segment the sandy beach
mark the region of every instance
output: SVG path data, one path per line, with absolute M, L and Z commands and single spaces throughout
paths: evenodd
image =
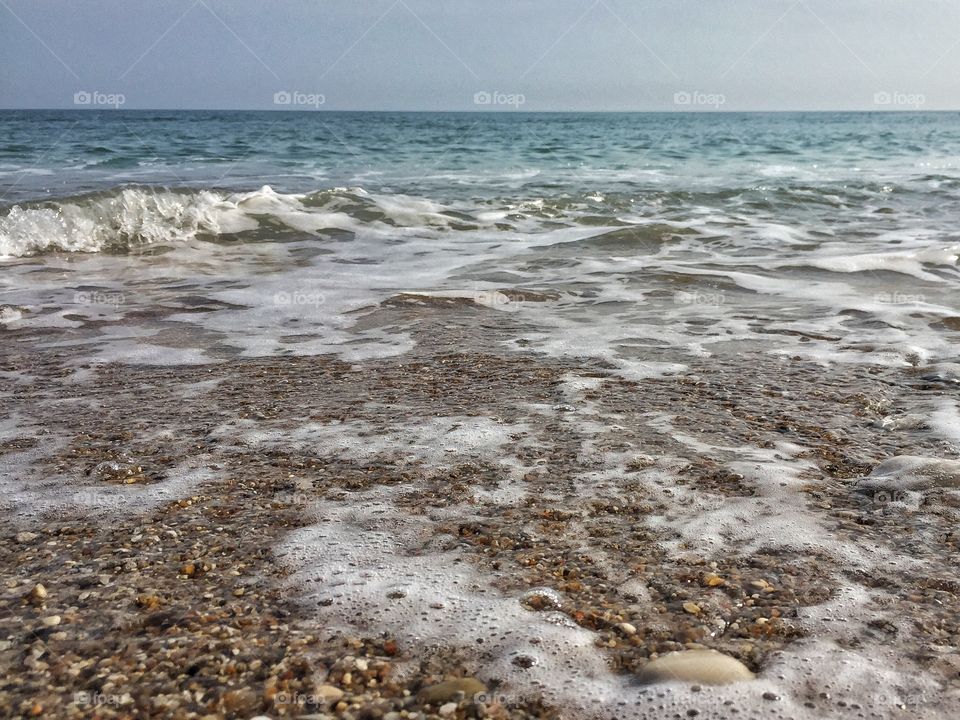
M 859 481 L 887 457 L 941 454 L 945 439 L 882 419 L 907 416 L 957 393 L 957 377 L 925 368 L 867 368 L 754 353 L 706 358 L 683 373 L 626 381 L 601 360 L 505 350 L 536 328 L 476 302 L 405 294 L 365 309 L 362 328 L 414 326 L 415 349 L 396 357 L 349 363 L 330 356 L 235 359 L 192 367 L 84 362 L 83 348 L 59 343 L 76 330 L 7 327 L 0 332 L 0 371 L 5 379 L 0 457 L 4 469 L 3 560 L 0 713 L 9 717 L 338 718 L 728 717 L 759 712 L 776 717 L 940 717 L 958 702 L 956 679 L 960 656 L 946 646 L 957 633 L 956 496 L 946 480 L 913 492 Z M 744 663 L 759 679 L 720 687 L 640 685 L 636 677 L 651 658 L 689 648 L 712 648 Z M 667 349 L 650 362 L 676 361 Z

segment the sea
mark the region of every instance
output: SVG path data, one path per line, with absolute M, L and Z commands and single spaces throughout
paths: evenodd
M 952 113 L 586 114 L 529 114 L 98 111 L 8 111 L 0 113 L 0 289 L 9 303 L 42 302 L 48 315 L 170 300 L 188 285 L 236 306 L 216 322 L 241 354 L 337 351 L 350 312 L 399 292 L 459 294 L 523 312 L 525 303 L 496 293 L 503 285 L 560 294 L 549 307 L 533 306 L 543 331 L 535 343 L 548 352 L 599 352 L 633 376 L 647 374 L 642 347 L 651 341 L 697 355 L 760 343 L 767 349 L 832 362 L 899 362 L 910 352 L 926 358 L 951 354 L 952 339 L 929 329 L 931 318 L 960 316 L 956 296 L 960 194 L 960 116 Z M 404 338 L 376 337 L 340 350 L 349 355 L 402 351 Z M 36 267 L 58 268 L 56 282 L 44 282 Z M 292 321 L 315 337 L 289 339 Z

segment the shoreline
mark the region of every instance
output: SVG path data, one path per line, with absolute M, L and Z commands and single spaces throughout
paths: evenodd
M 587 717 L 635 701 L 629 718 L 695 710 L 706 719 L 773 708 L 803 717 L 839 716 L 855 704 L 882 717 L 937 717 L 958 698 L 959 655 L 939 650 L 960 632 L 951 612 L 960 589 L 948 564 L 956 551 L 954 498 L 949 490 L 924 492 L 914 505 L 858 495 L 852 486 L 882 460 L 898 455 L 944 456 L 951 444 L 928 433 L 875 426 L 885 414 L 952 391 L 952 386 L 923 379 L 926 369 L 817 364 L 760 354 L 684 360 L 688 371 L 632 381 L 601 360 L 501 350 L 497 340 L 518 333 L 517 319 L 482 306 L 439 299 L 415 304 L 402 297 L 384 303 L 360 324 L 415 327 L 413 350 L 391 358 L 346 363 L 328 356 L 236 359 L 200 366 L 163 367 L 110 363 L 83 368 L 79 349 L 49 346 L 59 329 L 6 330 L 0 365 L 7 374 L 29 367 L 30 379 L 8 386 L 0 463 L 21 478 L 8 501 L 27 503 L 4 520 L 1 663 L 9 669 L 0 696 L 3 713 L 14 717 L 299 717 Z M 690 647 L 709 647 L 739 659 L 760 678 L 700 693 L 673 686 L 638 687 L 635 678 L 651 657 Z M 493 703 L 464 702 L 425 704 L 420 691 L 453 677 L 479 677 Z M 573 665 L 607 668 L 589 680 L 546 650 L 568 646 Z M 402 578 L 419 563 L 440 573 L 419 584 Z M 529 628 L 540 639 L 521 652 L 511 638 Z M 876 682 L 902 672 L 901 686 L 876 691 Z M 492 611 L 493 625 L 461 626 Z M 854 661 L 852 676 L 838 677 L 843 657 Z M 444 586 L 448 578 L 462 579 L 469 587 Z

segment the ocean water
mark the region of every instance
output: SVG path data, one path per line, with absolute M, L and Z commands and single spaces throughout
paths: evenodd
M 960 661 L 952 629 L 960 450 L 960 294 L 960 114 L 526 114 L 105 112 L 0 112 L 0 490 L 13 518 L 67 510 L 125 518 L 245 471 L 266 476 L 277 470 L 264 457 L 320 458 L 311 476 L 289 477 L 308 520 L 273 550 L 292 573 L 289 589 L 326 629 L 390 634 L 417 656 L 449 650 L 513 701 L 540 697 L 573 717 L 728 717 L 732 705 L 745 717 L 941 717 L 960 700 L 933 672 Z M 532 614 L 522 603 L 530 568 L 503 551 L 487 566 L 450 529 L 467 520 L 596 569 L 614 609 L 646 631 L 682 638 L 694 620 L 681 601 L 688 596 L 703 604 L 701 640 L 757 661 L 758 681 L 699 694 L 680 684 L 648 691 L 611 667 L 610 628 L 579 626 L 561 613 Z M 102 487 L 70 447 L 88 447 L 89 434 L 116 439 L 131 467 L 154 468 L 155 484 Z M 737 625 L 771 609 L 756 578 L 772 578 L 790 629 L 783 638 Z M 314 482 L 326 466 L 388 478 L 316 499 Z M 696 582 L 709 568 L 744 581 L 745 594 Z M 483 467 L 481 481 L 464 474 L 448 493 L 453 467 Z M 547 511 L 565 533 L 545 539 Z M 559 607 L 576 601 L 550 587 Z M 768 640 L 776 652 L 742 648 Z
M 698 355 L 757 342 L 781 351 L 832 361 L 902 362 L 905 355 L 949 355 L 951 338 L 929 326 L 955 314 L 960 200 L 960 116 L 953 114 L 474 114 L 147 112 L 0 112 L 0 257 L 5 267 L 0 288 L 12 302 L 18 290 L 69 305 L 73 294 L 86 311 L 163 295 L 158 268 L 167 268 L 179 288 L 189 279 L 200 288 L 217 271 L 233 282 L 218 298 L 246 307 L 220 317 L 218 331 L 243 330 L 230 344 L 247 354 L 327 351 L 342 342 L 347 313 L 397 292 L 457 293 L 536 314 L 545 352 L 598 352 L 636 376 L 648 371 L 635 349 L 654 339 Z M 501 286 L 560 293 L 550 307 L 508 301 Z M 291 321 L 316 327 L 314 340 L 284 341 Z M 403 337 L 370 339 L 372 354 L 404 348 Z M 64 271 L 52 287 L 33 270 L 39 264 Z M 26 288 L 18 279 L 27 271 L 34 279 Z M 151 278 L 149 289 L 139 288 L 140 275 Z M 364 353 L 353 341 L 347 354 Z

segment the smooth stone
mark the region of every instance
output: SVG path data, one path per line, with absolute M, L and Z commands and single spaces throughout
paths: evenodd
M 709 685 L 721 685 L 754 679 L 754 674 L 738 660 L 713 650 L 687 650 L 667 654 L 652 660 L 639 671 L 638 678 L 643 684 L 651 684 L 669 682 L 685 682 Z
M 28 543 L 40 536 L 36 533 L 27 531 L 25 531 L 16 534 L 15 538 L 18 543 Z
M 478 694 L 487 692 L 486 685 L 474 678 L 458 678 L 425 688 L 418 693 L 418 698 L 421 702 L 436 705 L 448 702 L 454 699 L 458 693 L 463 693 L 465 699 L 469 699 Z
M 458 705 L 454 702 L 450 702 L 441 706 L 438 710 L 438 714 L 442 716 L 448 716 L 453 714 L 456 712 Z
M 42 602 L 48 597 L 48 593 L 44 585 L 38 582 L 31 590 L 28 595 L 30 600 L 36 602 Z
M 61 623 L 61 617 L 58 615 L 53 615 L 51 616 L 45 617 L 41 620 L 42 624 L 46 627 L 55 627 Z
M 329 685 L 322 685 L 316 689 L 316 695 L 323 703 L 330 704 L 338 701 L 345 695 L 344 691 L 336 687 Z

